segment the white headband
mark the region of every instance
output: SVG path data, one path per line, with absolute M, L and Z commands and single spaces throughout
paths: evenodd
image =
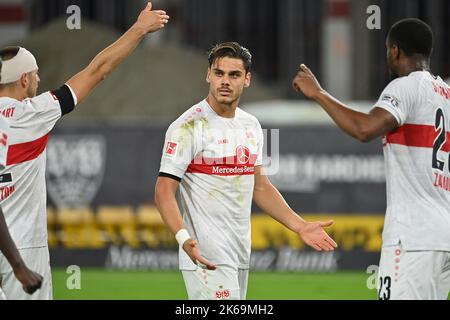
M 38 70 L 38 68 L 36 60 L 32 53 L 25 49 L 21 47 L 15 57 L 11 59 L 7 60 L 2 60 L 2 64 L 0 78 L 0 84 L 5 84 L 12 83 L 20 79 L 22 75 L 33 71 Z

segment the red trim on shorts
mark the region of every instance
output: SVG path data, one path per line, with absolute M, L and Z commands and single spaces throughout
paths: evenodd
M 436 139 L 440 133 L 440 128 L 437 132 L 433 126 L 427 125 L 410 124 L 406 124 L 389 133 L 386 137 L 386 143 L 391 144 L 396 144 L 411 147 L 433 148 L 434 143 Z M 446 141 L 441 150 L 445 152 L 450 152 L 450 132 L 446 132 Z
M 7 160 L 7 165 L 12 165 L 22 163 L 31 160 L 36 159 L 45 149 L 49 138 L 49 134 L 48 134 L 36 140 L 20 144 L 10 145 L 8 149 Z
M 15 5 L 10 4 L 12 5 L 0 5 L 0 23 L 15 23 L 24 22 L 25 20 L 25 11 L 23 6 Z

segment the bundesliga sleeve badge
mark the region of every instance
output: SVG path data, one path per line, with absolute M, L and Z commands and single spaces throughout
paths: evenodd
M 164 156 L 167 157 L 171 158 L 175 157 L 177 150 L 177 143 L 168 141 L 165 149 Z

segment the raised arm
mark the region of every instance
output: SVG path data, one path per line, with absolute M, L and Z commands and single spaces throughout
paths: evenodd
M 325 232 L 323 228 L 332 225 L 333 221 L 321 222 L 307 222 L 294 212 L 288 205 L 280 193 L 271 183 L 267 176 L 263 174 L 263 170 L 262 166 L 257 166 L 255 169 L 255 184 L 253 196 L 253 199 L 258 206 L 266 213 L 292 231 L 298 234 L 306 244 L 319 251 L 331 251 L 338 246 L 330 236 Z
M 322 107 L 339 127 L 349 135 L 362 142 L 368 142 L 375 138 L 383 135 L 395 129 L 398 125 L 397 121 L 391 113 L 381 108 L 374 108 L 368 114 L 354 110 L 345 105 L 332 96 L 322 88 L 314 75 L 309 68 L 302 64 L 299 71 L 293 81 L 293 86 L 296 91 L 301 92 L 307 97 L 312 99 L 319 103 Z
M 207 269 L 214 270 L 216 267 L 210 262 L 203 257 L 201 255 L 196 241 L 188 236 L 176 199 L 176 192 L 179 186 L 179 182 L 171 178 L 160 176 L 157 180 L 155 188 L 155 203 L 160 213 L 163 220 L 173 234 L 177 236 L 177 241 L 181 242 L 180 245 L 189 256 L 194 263 L 204 265 Z
M 142 40 L 146 34 L 157 31 L 165 26 L 169 18 L 165 11 L 159 10 L 152 11 L 152 4 L 149 2 L 145 9 L 141 12 L 135 24 L 127 31 L 115 42 L 97 55 L 86 68 L 71 78 L 67 83 L 73 90 L 77 98 L 78 103 L 84 100 L 96 86 L 110 74 L 119 64 L 123 62 Z
M 16 247 L 11 237 L 6 224 L 4 217 L 3 212 L 0 207 L 0 251 L 6 258 L 11 266 L 16 277 L 21 283 L 25 292 L 31 294 L 41 287 L 42 282 L 43 278 L 38 274 L 28 269 L 21 257 L 19 252 Z

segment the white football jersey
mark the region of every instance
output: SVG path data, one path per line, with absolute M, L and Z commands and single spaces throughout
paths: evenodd
M 387 208 L 383 236 L 383 245 L 394 245 L 400 241 L 406 250 L 439 250 L 450 251 L 450 117 L 450 88 L 441 78 L 432 76 L 429 72 L 419 71 L 392 81 L 385 89 L 375 106 L 389 111 L 396 119 L 399 124 L 398 128 L 383 137 L 384 152 L 387 182 Z
M 51 92 L 46 92 L 33 98 L 20 101 L 6 97 L 0 97 L 0 113 L 5 117 L 9 124 L 7 160 L 6 167 L 0 170 L 0 201 L 10 233 L 18 249 L 47 246 L 47 213 L 46 208 L 47 198 L 45 178 L 46 160 L 46 147 L 50 132 L 59 118 L 64 114 L 72 111 L 76 100 L 68 86 L 64 86 L 59 89 Z
M 211 262 L 220 265 L 228 265 L 246 270 L 249 266 L 251 246 L 250 231 L 250 218 L 254 184 L 255 166 L 262 165 L 263 135 L 261 126 L 255 117 L 238 108 L 234 118 L 220 117 L 205 100 L 189 109 L 170 125 L 166 135 L 159 176 L 168 176 L 181 182 L 179 203 L 185 225 L 191 235 L 198 243 L 201 254 Z M 196 267 L 184 251 L 180 247 L 180 270 L 192 270 Z

